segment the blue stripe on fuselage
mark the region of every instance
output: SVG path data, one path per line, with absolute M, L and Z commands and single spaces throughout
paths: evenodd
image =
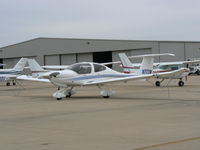
M 86 80 L 91 79 L 106 78 L 118 78 L 125 77 L 136 76 L 134 75 L 126 75 L 112 74 L 105 74 L 101 75 L 90 75 L 78 77 L 71 78 L 70 80 Z

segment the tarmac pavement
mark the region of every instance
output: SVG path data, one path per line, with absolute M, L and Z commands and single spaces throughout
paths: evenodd
M 170 86 L 155 87 L 148 82 L 137 81 L 125 83 L 115 83 L 108 86 L 116 92 L 111 98 L 105 99 L 100 96 L 100 90 L 96 87 L 84 87 L 74 88 L 78 92 L 70 98 L 58 101 L 52 97 L 52 93 L 57 90 L 53 85 L 46 83 L 30 82 L 26 81 L 21 83 L 21 86 L 12 86 L 8 87 L 1 84 L 0 88 L 0 148 L 4 150 L 78 150 L 170 150 L 200 150 L 200 76 L 190 76 L 184 87 L 177 87 L 177 80 L 172 80 Z M 164 82 L 165 85 L 169 82 Z

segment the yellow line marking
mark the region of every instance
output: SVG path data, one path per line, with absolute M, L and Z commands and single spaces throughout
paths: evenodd
M 192 137 L 194 138 L 190 138 L 176 141 L 169 142 L 165 143 L 159 144 L 148 146 L 143 147 L 134 149 L 132 150 L 143 150 L 153 148 L 167 146 L 168 145 L 181 143 L 195 140 L 200 140 L 200 137 Z

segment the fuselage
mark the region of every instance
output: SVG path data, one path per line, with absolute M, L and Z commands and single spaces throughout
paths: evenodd
M 73 65 L 67 69 L 63 71 L 58 71 L 56 77 L 52 75 L 50 79 L 49 79 L 53 84 L 61 87 L 76 86 L 80 86 L 88 83 L 92 83 L 98 81 L 104 81 L 118 78 L 122 78 L 126 77 L 135 76 L 134 74 L 128 74 L 120 73 L 109 68 L 103 65 L 98 64 L 94 63 L 79 63 Z

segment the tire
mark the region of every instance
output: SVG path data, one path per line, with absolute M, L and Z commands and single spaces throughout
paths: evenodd
M 179 81 L 178 84 L 180 87 L 184 86 L 184 82 L 183 81 Z
M 157 87 L 160 87 L 160 81 L 156 81 L 155 84 Z
M 17 83 L 13 82 L 13 86 L 17 85 L 15 84 Z
M 62 100 L 62 98 L 57 98 L 57 100 Z
M 71 94 L 67 95 L 66 94 L 66 98 L 70 98 L 71 96 Z
M 10 83 L 8 82 L 5 84 L 8 86 L 10 86 Z
M 111 96 L 103 96 L 103 98 L 109 98 Z
M 200 75 L 200 70 L 197 70 L 196 73 L 198 75 Z

